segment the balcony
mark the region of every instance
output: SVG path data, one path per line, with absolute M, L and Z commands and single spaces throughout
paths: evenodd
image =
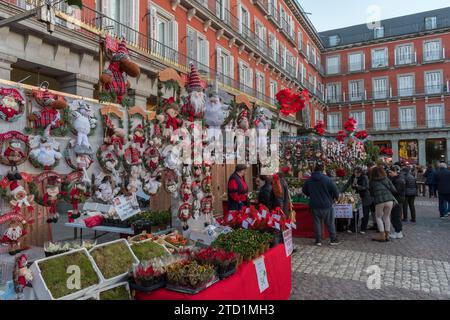
M 252 3 L 258 7 L 262 10 L 264 14 L 268 15 L 269 13 L 269 5 L 268 0 L 252 0 Z
M 425 131 L 431 129 L 439 130 L 440 129 L 446 129 L 450 127 L 450 123 L 446 123 L 445 119 L 435 119 L 429 120 L 419 122 L 415 121 L 383 122 L 375 123 L 371 127 L 367 127 L 366 130 L 370 133 L 374 134 L 388 132 L 403 131 L 416 130 L 421 130 Z
M 387 58 L 382 58 L 380 59 L 372 59 L 372 63 L 371 68 L 373 70 L 377 70 L 389 68 L 389 62 Z
M 304 58 L 308 58 L 307 51 L 306 52 L 307 48 L 307 47 L 305 43 L 303 42 L 302 42 L 298 49 L 301 54 L 302 54 Z
M 347 68 L 348 73 L 354 73 L 363 72 L 365 71 L 365 67 L 363 63 L 349 63 L 347 67 Z
M 395 54 L 395 63 L 394 61 L 395 67 L 409 66 L 414 65 L 417 63 L 417 54 L 415 53 L 410 53 L 408 54 Z
M 378 101 L 393 100 L 416 97 L 429 96 L 450 96 L 450 87 L 449 83 L 444 85 L 436 85 L 419 88 L 407 88 L 399 89 L 395 92 L 392 88 L 373 91 L 368 91 L 366 90 L 349 94 L 348 92 L 344 92 L 337 95 L 326 94 L 325 102 L 331 104 L 356 103 L 360 103 Z
M 441 49 L 443 50 L 436 50 L 428 51 L 424 51 L 423 58 L 423 63 L 425 64 L 430 63 L 441 62 L 445 60 L 445 48 Z
M 277 28 L 281 28 L 281 25 L 279 12 L 276 6 L 272 3 L 268 4 L 268 17 L 267 15 L 268 20 L 274 23 L 274 24 Z
M 283 18 L 281 18 L 281 31 L 290 42 L 296 47 L 297 47 L 297 39 L 296 39 L 294 30 L 292 29 L 290 23 L 289 25 L 288 21 Z

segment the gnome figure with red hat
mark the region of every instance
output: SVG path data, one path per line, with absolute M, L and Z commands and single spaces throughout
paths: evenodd
M 188 93 L 188 97 L 183 107 L 182 114 L 191 122 L 197 119 L 201 119 L 203 116 L 205 110 L 206 98 L 200 77 L 200 76 L 194 64 L 190 63 L 191 70 L 188 78 L 187 89 Z
M 13 200 L 10 201 L 11 206 L 13 207 L 14 211 L 21 211 L 22 208 L 27 208 L 28 212 L 33 212 L 33 207 L 34 195 L 28 195 L 23 186 L 22 186 L 15 180 L 10 183 L 9 189 L 10 188 L 11 195 L 13 196 Z
M 118 49 L 110 59 L 111 60 L 108 68 L 102 75 L 100 79 L 104 86 L 104 90 L 116 98 L 113 102 L 118 103 L 122 103 L 123 96 L 126 96 L 128 89 L 130 85 L 127 79 L 127 75 L 134 78 L 140 75 L 140 69 L 138 65 L 131 61 L 125 38 L 124 37 L 118 47 Z

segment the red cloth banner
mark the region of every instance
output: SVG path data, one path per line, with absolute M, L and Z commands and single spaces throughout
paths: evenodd
M 290 297 L 292 286 L 291 256 L 287 257 L 284 245 L 279 245 L 264 254 L 264 258 L 269 286 L 266 290 L 261 293 L 258 284 L 255 266 L 253 261 L 243 263 L 234 275 L 213 285 L 207 289 L 195 295 L 191 295 L 172 291 L 165 289 L 160 289 L 151 293 L 145 293 L 136 291 L 135 300 L 233 300 L 286 300 Z

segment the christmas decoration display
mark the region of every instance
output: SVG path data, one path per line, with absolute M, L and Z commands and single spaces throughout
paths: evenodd
M 190 73 L 188 76 L 188 82 L 186 88 L 188 92 L 188 96 L 183 106 L 181 113 L 188 121 L 192 122 L 195 120 L 202 119 L 205 111 L 206 96 L 204 90 L 200 76 L 194 64 L 190 62 Z
M 23 254 L 16 258 L 14 272 L 13 270 L 13 275 L 14 285 L 16 293 L 22 293 L 26 287 L 32 287 L 33 274 L 28 268 L 27 263 L 28 265 L 28 257 L 24 254 Z
M 31 138 L 30 146 L 31 150 L 29 156 L 30 161 L 33 166 L 39 169 L 50 170 L 56 167 L 59 163 L 59 161 L 62 157 L 62 155 L 59 151 L 59 144 L 50 134 L 50 129 L 53 124 L 49 124 L 42 135 L 37 135 Z
M 130 84 L 127 78 L 129 76 L 133 78 L 139 77 L 140 69 L 138 65 L 131 61 L 129 52 L 126 46 L 126 41 L 124 36 L 118 47 L 116 52 L 110 52 L 113 50 L 107 50 L 107 55 L 110 61 L 109 65 L 100 78 L 106 92 L 101 99 L 107 102 L 120 103 L 124 105 L 128 104 L 127 94 Z
M 4 133 L 0 134 L 0 163 L 15 168 L 26 161 L 28 157 L 30 148 L 29 144 L 29 140 L 28 136 L 24 135 L 19 132 L 15 131 L 11 131 Z
M 89 184 L 85 181 L 83 172 L 78 171 L 74 171 L 66 176 L 64 183 L 66 185 L 65 188 L 68 192 L 67 196 L 69 201 L 73 206 L 73 210 L 68 212 L 69 214 L 69 222 L 73 222 L 76 218 L 80 217 L 79 204 L 87 201 L 91 196 Z
M 192 217 L 192 208 L 191 204 L 184 202 L 186 203 L 182 203 L 178 210 L 178 217 L 182 223 L 183 225 L 183 230 L 188 230 L 189 228 L 187 221 Z
M 390 148 L 386 147 L 382 147 L 380 150 L 380 154 L 383 155 L 389 156 L 393 156 L 393 150 Z
M 106 204 L 112 204 L 112 202 L 114 198 L 119 192 L 121 188 L 115 184 L 115 183 L 112 177 L 108 175 L 99 175 L 101 176 L 96 179 L 96 183 L 95 183 L 97 191 L 95 192 L 95 196 L 97 200 Z
M 314 128 L 317 134 L 321 136 L 323 136 L 325 133 L 326 132 L 325 127 L 325 123 L 322 121 L 318 121 Z
M 28 224 L 32 223 L 34 221 L 27 220 L 25 216 L 18 212 L 11 212 L 0 215 L 0 225 L 7 224 L 7 226 L 0 241 L 2 243 L 9 244 L 9 254 L 14 255 L 22 251 L 27 249 L 27 247 L 22 246 L 22 238 L 28 233 L 27 228 Z
M 33 208 L 34 196 L 32 195 L 28 195 L 24 187 L 17 182 L 17 180 L 13 180 L 10 184 L 9 186 L 11 194 L 13 198 L 10 202 L 11 206 L 13 207 L 14 211 L 20 212 L 22 208 L 26 208 L 29 212 L 33 212 Z
M 226 114 L 228 110 L 228 106 L 224 105 L 221 100 L 219 96 L 218 86 L 217 81 L 215 86 L 211 87 L 208 93 L 208 98 L 206 98 L 205 111 L 204 116 L 204 120 L 208 130 L 208 141 L 211 141 L 213 139 L 218 140 L 221 129 L 225 121 Z
M 14 122 L 21 117 L 24 112 L 25 108 L 25 103 L 24 94 L 17 89 L 14 88 L 0 87 L 0 119 L 4 120 L 8 122 Z
M 86 102 L 82 100 L 74 100 L 70 105 L 72 119 L 71 124 L 77 135 L 74 151 L 78 154 L 88 154 L 88 155 L 93 153 L 92 147 L 89 141 L 88 136 L 93 133 L 97 125 L 97 120 L 94 112 L 91 105 Z
M 38 134 L 42 134 L 42 131 L 47 130 L 57 136 L 66 136 L 68 129 L 67 124 L 69 121 L 66 110 L 68 106 L 63 96 L 51 93 L 48 89 L 48 83 L 43 83 L 40 89 L 32 91 L 35 102 L 42 108 L 38 111 L 34 111 L 28 118 L 31 123 L 31 127 L 25 129 Z

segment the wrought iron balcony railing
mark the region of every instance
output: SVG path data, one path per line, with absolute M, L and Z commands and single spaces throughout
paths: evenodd
M 445 129 L 450 127 L 450 123 L 445 121 L 445 119 L 440 119 L 427 120 L 415 121 L 406 121 L 388 122 L 390 121 L 382 122 L 377 122 L 367 125 L 366 124 L 360 125 L 356 128 L 356 131 L 365 130 L 371 134 L 375 134 L 384 132 L 389 131 L 401 131 L 412 130 L 441 129 Z M 343 125 L 334 125 L 330 126 L 327 126 L 327 131 L 330 133 L 335 134 L 342 130 L 343 130 Z

